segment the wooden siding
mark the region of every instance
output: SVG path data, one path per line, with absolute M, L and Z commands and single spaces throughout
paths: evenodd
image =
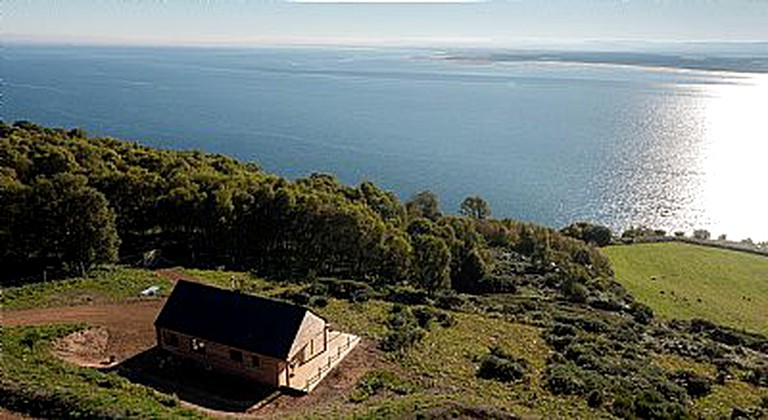
M 199 362 L 213 368 L 275 386 L 287 386 L 285 372 L 287 363 L 285 361 L 227 346 L 200 338 L 196 339 L 205 344 L 205 353 L 200 353 L 192 350 L 192 344 L 194 337 L 158 327 L 159 346 L 170 352 Z M 240 352 L 242 356 L 242 361 L 236 361 L 229 358 L 232 350 Z M 173 334 L 177 337 L 178 345 L 169 344 L 169 334 Z M 258 357 L 258 366 L 253 365 L 253 356 Z
M 327 335 L 326 330 L 327 324 L 325 320 L 314 314 L 308 311 L 305 316 L 301 324 L 298 332 L 289 352 L 289 360 L 293 363 L 302 364 L 308 361 L 327 350 Z

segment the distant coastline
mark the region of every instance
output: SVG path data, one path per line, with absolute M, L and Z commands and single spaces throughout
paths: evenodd
M 524 51 L 502 52 L 490 51 L 484 52 L 450 53 L 431 56 L 436 59 L 459 62 L 518 63 L 540 63 L 629 66 L 653 69 L 688 70 L 720 72 L 751 73 L 768 74 L 768 54 L 736 55 L 698 54 L 620 52 L 559 51 Z

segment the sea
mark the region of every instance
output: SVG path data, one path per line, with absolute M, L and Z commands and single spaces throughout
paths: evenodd
M 589 221 L 609 226 L 618 233 L 630 227 L 643 225 L 673 232 L 705 229 L 733 240 L 768 240 L 768 72 L 659 66 L 657 62 L 581 62 L 571 53 L 566 61 L 545 58 L 497 59 L 492 55 L 467 56 L 430 48 L 314 47 L 133 47 L 6 44 L 1 50 L 2 100 L 1 116 L 4 121 L 28 120 L 50 126 L 81 127 L 93 135 L 111 136 L 169 149 L 194 149 L 225 154 L 260 164 L 265 170 L 293 179 L 319 172 L 332 174 L 348 185 L 370 180 L 405 199 L 422 190 L 431 190 L 439 196 L 444 213 L 456 213 L 463 198 L 479 194 L 490 204 L 494 216 L 535 222 L 558 228 L 575 221 Z

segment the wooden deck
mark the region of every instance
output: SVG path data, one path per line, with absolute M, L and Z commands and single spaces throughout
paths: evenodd
M 360 337 L 350 334 L 337 331 L 329 332 L 328 350 L 303 365 L 297 367 L 291 380 L 291 384 L 290 388 L 307 393 L 313 390 L 355 347 L 360 341 Z

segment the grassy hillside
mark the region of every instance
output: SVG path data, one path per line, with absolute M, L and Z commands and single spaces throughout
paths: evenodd
M 641 301 L 652 307 L 657 314 L 669 318 L 704 318 L 723 325 L 768 334 L 768 258 L 761 256 L 727 250 L 677 243 L 658 243 L 604 248 L 609 257 L 616 271 L 616 279 L 626 287 Z
M 661 381 L 682 371 L 696 372 L 712 384 L 711 392 L 704 397 L 690 399 L 690 414 L 711 417 L 729 416 L 733 407 L 755 407 L 768 397 L 768 388 L 749 384 L 745 380 L 750 371 L 740 368 L 729 368 L 730 379 L 721 384 L 715 381 L 720 368 L 705 359 L 662 351 L 664 341 L 659 341 L 653 350 L 647 349 L 633 336 L 646 328 L 608 312 L 593 311 L 584 306 L 542 306 L 536 323 L 524 322 L 529 316 L 509 316 L 519 312 L 519 304 L 535 312 L 536 303 L 500 296 L 487 302 L 485 297 L 475 297 L 460 311 L 443 310 L 453 319 L 448 327 L 434 320 L 415 345 L 397 353 L 376 352 L 367 354 L 372 358 L 370 369 L 353 388 L 299 407 L 289 413 L 274 413 L 276 417 L 316 418 L 341 417 L 374 418 L 401 418 L 415 412 L 439 415 L 467 410 L 483 416 L 506 413 L 564 418 L 610 418 L 616 409 L 610 399 L 598 407 L 589 407 L 586 396 L 569 393 L 553 393 L 550 371 L 558 366 L 572 368 L 572 375 L 560 377 L 567 384 L 580 384 L 583 376 L 600 385 L 584 383 L 578 386 L 597 386 L 604 398 L 611 398 L 615 383 L 608 373 L 616 369 L 630 376 L 633 390 L 647 380 Z M 77 412 L 93 413 L 102 398 L 115 398 L 117 409 L 163 417 L 198 413 L 183 411 L 173 396 L 165 397 L 142 385 L 130 383 L 114 375 L 64 364 L 50 355 L 48 340 L 68 332 L 67 327 L 14 327 L 5 329 L 4 346 L 10 353 L 5 359 L 0 382 L 20 395 L 41 395 L 55 407 L 75 407 Z M 85 278 L 6 289 L 5 307 L 24 308 L 81 302 L 82 295 L 92 296 L 96 301 L 102 294 L 113 299 L 132 296 L 149 282 L 154 284 L 162 280 L 157 272 L 119 268 Z M 389 322 L 394 304 L 384 300 L 353 301 L 328 297 L 327 303 L 312 308 L 339 327 L 380 343 L 392 332 Z M 248 292 L 272 296 L 296 289 L 299 285 L 274 282 L 242 273 L 177 269 L 180 274 L 225 287 L 232 275 L 245 278 Z M 482 359 L 492 347 L 498 347 L 525 366 L 523 380 L 507 383 L 477 376 Z M 686 350 L 702 339 L 681 332 L 674 340 L 687 340 Z M 70 390 L 65 393 L 54 384 L 66 383 Z M 551 326 L 546 314 L 554 315 L 558 321 Z M 724 347 L 721 354 L 732 360 L 730 351 Z M 108 284 L 117 279 L 124 279 L 108 287 L 93 285 Z M 28 364 L 29 356 L 34 356 L 35 364 Z M 413 311 L 425 305 L 410 305 Z M 640 371 L 632 366 L 648 366 Z M 610 351 L 620 346 L 619 354 Z M 92 398 L 92 389 L 99 395 Z

